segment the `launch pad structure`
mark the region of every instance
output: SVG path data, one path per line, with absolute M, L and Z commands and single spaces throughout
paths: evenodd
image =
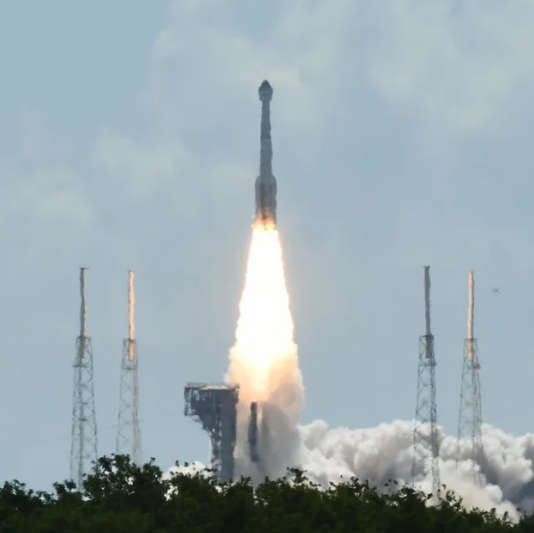
M 222 481 L 228 481 L 234 477 L 234 451 L 236 442 L 237 420 L 237 407 L 239 396 L 239 387 L 223 384 L 188 383 L 184 389 L 184 395 L 185 403 L 184 414 L 195 418 L 209 435 L 211 443 L 211 467 L 216 471 L 215 475 Z

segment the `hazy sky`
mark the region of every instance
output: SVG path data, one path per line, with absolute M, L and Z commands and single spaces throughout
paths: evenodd
M 183 385 L 188 381 L 221 381 L 233 340 L 254 206 L 254 180 L 258 171 L 260 105 L 256 88 L 267 77 L 275 89 L 272 110 L 275 174 L 278 180 L 278 214 L 306 392 L 305 423 L 320 417 L 333 426 L 364 427 L 414 415 L 418 336 L 424 332 L 422 266 L 431 264 L 433 319 L 438 365 L 438 418 L 448 432 L 456 433 L 463 340 L 466 334 L 468 269 L 475 269 L 477 297 L 476 333 L 480 343 L 484 419 L 514 434 L 531 430 L 534 330 L 534 217 L 531 210 L 533 187 L 534 4 L 531 0 L 458 2 L 451 0 L 275 0 L 261 3 L 242 0 L 182 0 L 173 2 L 0 0 L 0 247 L 0 478 L 16 477 L 40 488 L 69 474 L 74 345 L 78 329 L 78 267 L 88 265 L 88 328 L 94 347 L 100 454 L 114 452 L 122 339 L 127 333 L 127 269 L 136 269 L 137 329 L 140 360 L 142 434 L 145 459 L 154 456 L 163 468 L 178 460 L 207 459 L 209 442 L 199 426 L 183 416 Z

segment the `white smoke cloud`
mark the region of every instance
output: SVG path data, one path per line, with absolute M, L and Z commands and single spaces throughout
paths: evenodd
M 368 480 L 379 488 L 391 479 L 411 484 L 412 476 L 413 444 L 413 422 L 396 421 L 368 429 L 331 428 L 323 421 L 316 421 L 301 428 L 302 446 L 302 468 L 308 472 L 309 477 L 325 486 L 330 482 L 335 483 L 354 476 L 362 480 Z M 485 482 L 484 487 L 478 487 L 472 482 L 473 463 L 470 452 L 471 444 L 468 440 L 460 442 L 459 464 L 456 469 L 457 437 L 445 435 L 441 429 L 439 433 L 440 447 L 440 471 L 442 484 L 462 497 L 467 508 L 477 507 L 487 510 L 494 508 L 500 513 L 508 512 L 511 517 L 519 517 L 516 506 L 530 512 L 534 506 L 534 487 L 533 478 L 534 436 L 515 437 L 485 424 L 483 430 L 485 464 L 479 465 Z M 431 492 L 431 482 L 428 462 L 418 454 L 416 465 L 416 485 L 426 492 Z M 431 454 L 429 442 L 423 444 L 427 457 Z
M 300 461 L 299 467 L 306 471 L 308 477 L 326 488 L 331 482 L 336 483 L 347 481 L 354 477 L 369 482 L 380 489 L 390 480 L 397 480 L 401 486 L 412 481 L 413 438 L 413 421 L 396 421 L 365 429 L 331 428 L 321 419 L 299 428 L 301 444 Z M 469 440 L 461 441 L 458 469 L 456 465 L 457 438 L 445 434 L 439 429 L 441 483 L 463 498 L 463 504 L 467 509 L 478 508 L 485 510 L 495 509 L 501 515 L 507 512 L 512 519 L 519 519 L 518 507 L 527 512 L 534 510 L 534 435 L 513 436 L 489 425 L 483 425 L 484 464 L 479 465 L 485 485 L 477 487 L 472 480 L 473 464 L 471 457 Z M 416 463 L 416 486 L 427 493 L 431 492 L 431 482 L 428 462 L 421 456 Z M 183 472 L 197 472 L 204 467 L 197 462 L 188 468 L 180 467 Z M 423 450 L 430 455 L 430 443 L 424 443 Z
M 164 475 L 164 479 L 168 479 L 177 474 L 186 474 L 192 476 L 198 474 L 202 474 L 209 475 L 209 472 L 206 472 L 206 466 L 202 463 L 198 461 L 195 461 L 191 463 L 178 464 L 170 468 Z

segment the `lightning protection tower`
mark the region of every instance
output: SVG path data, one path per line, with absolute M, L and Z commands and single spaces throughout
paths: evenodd
M 84 474 L 91 470 L 91 463 L 97 459 L 97 430 L 95 408 L 93 370 L 93 356 L 91 338 L 87 336 L 86 327 L 86 296 L 85 292 L 86 268 L 81 267 L 80 273 L 81 308 L 80 315 L 80 333 L 76 341 L 76 352 L 74 364 L 74 378 L 72 424 L 70 470 L 71 479 L 76 482 L 78 487 L 82 486 Z
M 415 480 L 418 455 L 425 455 L 425 443 L 429 438 L 431 451 L 430 456 L 433 494 L 437 494 L 440 490 L 439 459 L 439 448 L 437 428 L 436 384 L 435 375 L 436 362 L 434 348 L 434 337 L 431 330 L 430 295 L 430 266 L 424 266 L 424 275 L 425 317 L 426 327 L 425 334 L 419 337 L 419 352 L 417 394 L 413 446 L 412 484 Z
M 128 288 L 129 316 L 129 337 L 123 341 L 123 347 L 121 365 L 121 376 L 117 438 L 116 443 L 116 454 L 128 454 L 136 465 L 142 465 L 142 452 L 141 435 L 139 419 L 139 391 L 137 346 L 135 338 L 134 309 L 135 304 L 134 281 L 134 272 L 129 270 Z
M 458 431 L 458 441 L 456 457 L 456 467 L 461 459 L 461 439 L 471 439 L 471 450 L 473 463 L 472 480 L 478 486 L 482 485 L 481 467 L 484 456 L 481 428 L 482 422 L 481 390 L 479 373 L 480 369 L 477 340 L 474 336 L 474 273 L 470 270 L 468 279 L 469 285 L 469 296 L 468 319 L 467 337 L 464 342 L 459 416 Z

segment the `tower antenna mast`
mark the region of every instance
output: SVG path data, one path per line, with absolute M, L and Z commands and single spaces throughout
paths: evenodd
M 477 340 L 474 335 L 474 309 L 475 305 L 474 282 L 474 273 L 470 270 L 468 279 L 469 288 L 468 326 L 467 337 L 464 342 L 463 358 L 458 429 L 458 440 L 456 458 L 457 468 L 461 457 L 461 440 L 471 438 L 471 449 L 473 464 L 473 481 L 478 487 L 482 485 L 482 476 L 480 470 L 484 456 L 481 427 L 482 423 L 482 407 L 480 377 L 479 373 L 480 369 Z
M 436 362 L 434 348 L 434 337 L 431 330 L 430 293 L 430 267 L 425 265 L 424 270 L 425 323 L 425 334 L 419 337 L 419 352 L 417 393 L 413 447 L 412 484 L 415 480 L 417 469 L 417 457 L 424 454 L 424 442 L 430 439 L 431 456 L 430 457 L 433 493 L 437 494 L 440 489 L 439 458 L 439 449 L 437 425 L 436 386 L 435 372 Z M 426 436 L 429 428 L 430 435 Z
M 80 271 L 80 291 L 81 297 L 80 320 L 80 331 L 76 341 L 76 351 L 74 365 L 74 380 L 71 443 L 70 472 L 71 479 L 75 481 L 78 487 L 81 488 L 84 475 L 91 470 L 91 463 L 97 459 L 97 429 L 95 409 L 94 384 L 94 370 L 91 338 L 87 336 L 86 321 L 86 268 L 82 267 Z
M 139 389 L 137 344 L 135 338 L 135 324 L 134 320 L 135 304 L 134 279 L 134 271 L 130 270 L 128 280 L 128 321 L 129 331 L 128 338 L 124 339 L 121 364 L 121 375 L 117 439 L 116 444 L 116 454 L 128 454 L 136 465 L 142 465 L 142 447 L 139 417 Z

